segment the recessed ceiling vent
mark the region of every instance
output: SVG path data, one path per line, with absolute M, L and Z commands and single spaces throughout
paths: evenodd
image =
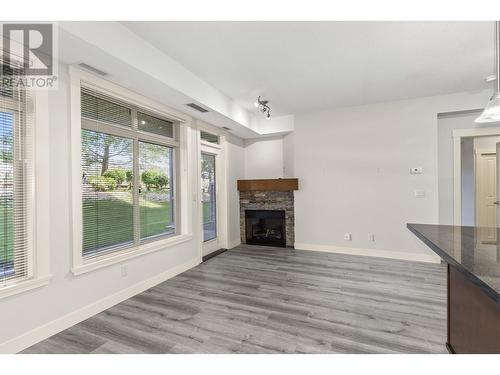
M 195 103 L 188 103 L 186 105 L 202 113 L 206 113 L 209 112 L 208 110 Z
M 102 76 L 106 76 L 109 74 L 105 72 L 88 64 L 84 62 L 80 62 L 82 63 L 77 64 L 81 67 L 89 71 L 99 75 Z

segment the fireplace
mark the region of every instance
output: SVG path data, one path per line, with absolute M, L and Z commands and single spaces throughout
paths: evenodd
M 240 212 L 240 233 L 241 243 L 267 245 L 294 248 L 295 236 L 294 191 L 298 189 L 298 178 L 279 178 L 277 179 L 237 180 L 237 187 L 239 192 Z
M 286 237 L 285 210 L 245 210 L 246 231 L 246 243 L 249 244 L 280 247 L 286 247 Z

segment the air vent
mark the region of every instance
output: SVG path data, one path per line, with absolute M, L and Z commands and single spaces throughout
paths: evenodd
M 188 103 L 186 105 L 202 113 L 210 112 L 208 110 L 195 103 Z
M 97 74 L 101 76 L 106 76 L 109 74 L 101 70 L 83 62 L 80 63 L 78 65 L 81 67 L 89 71 Z
M 225 126 L 221 127 L 227 131 L 231 131 L 231 128 Z

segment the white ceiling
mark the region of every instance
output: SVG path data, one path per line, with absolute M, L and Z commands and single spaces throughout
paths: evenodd
M 493 22 L 124 22 L 125 26 L 177 61 L 199 77 L 253 112 L 252 104 L 259 94 L 270 100 L 274 115 L 294 114 L 314 110 L 434 95 L 487 88 L 483 78 L 493 73 Z

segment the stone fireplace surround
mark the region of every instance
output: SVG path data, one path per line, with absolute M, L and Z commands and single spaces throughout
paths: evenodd
M 294 247 L 295 236 L 294 231 L 295 224 L 294 209 L 294 190 L 298 189 L 298 179 L 274 179 L 272 180 L 239 180 L 238 184 L 240 208 L 240 223 L 241 243 L 246 243 L 246 233 L 245 210 L 285 210 L 286 246 L 292 248 Z

